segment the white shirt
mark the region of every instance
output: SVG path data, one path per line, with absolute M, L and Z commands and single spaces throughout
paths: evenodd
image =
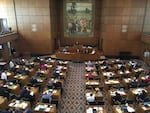
M 94 50 L 92 50 L 91 54 L 95 54 L 97 52 Z
M 86 100 L 89 102 L 94 102 L 95 101 L 95 97 L 92 95 L 91 97 L 88 93 L 86 96 Z
M 14 64 L 11 60 L 9 63 L 9 67 L 12 68 L 14 67 Z
M 1 75 L 1 79 L 3 80 L 7 80 L 7 74 L 4 72 L 2 72 Z

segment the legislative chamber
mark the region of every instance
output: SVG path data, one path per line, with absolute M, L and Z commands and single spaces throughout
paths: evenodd
M 0 0 L 0 113 L 150 113 L 150 21 L 150 0 Z

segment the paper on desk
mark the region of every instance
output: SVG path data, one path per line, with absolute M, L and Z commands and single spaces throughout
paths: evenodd
M 49 107 L 45 109 L 45 112 L 49 112 L 51 108 Z
M 93 109 L 92 108 L 88 108 L 86 111 L 86 113 L 93 113 Z
M 136 111 L 134 110 L 136 109 L 131 108 L 133 107 L 127 106 L 127 111 L 131 113 Z

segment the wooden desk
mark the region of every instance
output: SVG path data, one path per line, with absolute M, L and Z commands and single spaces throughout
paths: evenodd
M 127 105 L 114 105 L 113 108 L 113 113 L 134 113 L 135 111 L 135 107 L 134 109 L 133 105 L 125 106 Z
M 146 113 L 150 112 L 150 102 L 146 102 L 142 103 L 139 103 L 138 107 L 136 111 L 136 113 Z
M 54 65 L 50 64 L 45 65 L 47 66 L 49 73 L 53 73 L 52 72 L 54 68 Z
M 16 79 L 20 81 L 23 85 L 27 85 L 29 81 L 29 75 L 26 75 L 18 74 L 14 76 L 14 79 Z
M 57 65 L 67 66 L 69 63 L 69 61 L 67 61 L 59 60 L 57 63 Z
M 40 63 L 38 62 L 32 62 L 29 64 L 34 65 L 34 68 L 36 72 L 40 67 Z M 33 76 L 34 76 L 34 75 L 33 74 Z
M 129 83 L 133 82 L 131 81 L 135 79 L 131 78 L 123 78 L 122 81 L 123 86 L 127 89 L 128 89 L 128 87 Z
M 34 76 L 34 77 L 37 81 L 38 82 L 34 84 L 37 85 L 35 84 L 39 85 L 44 86 L 46 85 L 46 79 L 47 81 L 46 77 L 44 77 Z
M 102 80 L 104 80 L 108 78 L 118 78 L 122 77 L 114 72 L 109 71 L 107 72 L 102 72 Z
M 48 82 L 48 84 L 51 82 L 56 83 L 57 82 L 61 82 L 62 88 L 64 87 L 64 80 L 63 79 L 59 79 L 55 78 L 56 79 L 51 78 Z
M 10 71 L 6 71 L 6 75 L 7 73 L 8 80 L 12 80 L 14 76 L 14 72 Z
M 57 68 L 63 71 L 67 71 L 68 70 L 68 66 L 57 65 L 56 68 Z
M 56 65 L 56 60 L 53 60 L 50 58 L 46 60 L 46 62 L 48 65 L 52 65 L 54 68 Z
M 19 100 L 13 99 L 9 104 L 8 106 L 11 108 L 15 109 L 18 108 L 22 110 L 27 110 L 25 109 L 30 108 L 30 102 L 29 101 Z
M 34 96 L 35 94 L 35 98 L 38 99 L 39 97 L 39 88 L 35 87 L 30 87 L 30 92 L 33 93 Z M 28 85 L 27 87 L 29 87 Z
M 115 86 L 120 84 L 120 81 L 117 79 L 111 79 L 109 80 L 105 80 L 104 82 L 104 86 L 107 91 L 110 87 Z
M 96 71 L 96 70 L 95 66 L 86 66 L 85 69 L 85 71 L 89 72 L 90 71 Z
M 85 113 L 93 113 L 93 109 L 97 110 L 96 111 L 96 113 L 107 113 L 105 106 L 95 105 L 88 105 L 90 106 L 86 106 L 86 108 Z
M 98 100 L 102 101 L 104 96 L 101 91 L 96 92 L 95 90 L 91 90 L 87 89 L 86 91 L 85 89 L 85 96 L 90 96 L 88 95 L 93 94 L 94 98 L 95 96 L 95 101 L 100 101 Z
M 92 87 L 97 88 L 95 87 L 100 87 L 100 81 L 98 80 L 87 80 L 85 81 L 86 87 Z
M 29 69 L 29 74 L 30 76 L 34 76 L 36 72 L 34 68 L 30 68 L 32 69 Z
M 128 93 L 128 98 L 132 100 L 136 100 L 136 96 L 141 93 L 142 93 L 142 89 L 143 91 L 144 89 L 147 94 L 149 92 L 144 88 L 132 88 L 134 89 L 130 89 Z
M 96 73 L 98 72 L 94 71 L 89 73 L 93 74 L 92 75 L 92 77 L 90 78 L 96 79 L 101 77 Z M 85 77 L 88 78 L 88 76 L 89 72 L 85 72 Z
M 47 78 L 51 77 L 50 76 L 50 74 L 49 70 L 40 70 L 40 74 L 41 73 Z
M 112 104 L 113 104 L 112 100 L 113 96 L 117 95 L 115 94 L 116 92 L 120 94 L 122 98 L 123 96 L 123 98 L 127 97 L 127 95 L 125 91 L 121 91 L 117 89 L 111 89 L 113 90 L 108 90 L 108 101 Z
M 56 113 L 56 105 L 52 104 L 41 103 L 37 103 L 33 110 L 34 113 Z
M 6 97 L 0 96 L 0 109 L 7 109 L 8 107 L 8 101 Z
M 7 82 L 6 85 L 3 86 L 6 87 L 11 90 L 10 91 L 10 92 L 16 95 L 20 95 L 20 85 L 19 84 L 15 84 L 11 82 Z
M 62 72 L 60 72 L 59 75 L 60 76 L 65 79 L 66 79 L 67 75 L 68 74 L 64 71 Z
M 136 68 L 138 69 L 133 69 L 134 73 L 140 72 L 144 72 L 144 69 L 142 68 Z
M 61 98 L 61 92 L 58 88 L 57 91 L 55 88 L 54 90 L 52 89 L 45 88 L 43 92 L 43 94 L 48 93 L 52 94 L 52 99 L 59 101 Z

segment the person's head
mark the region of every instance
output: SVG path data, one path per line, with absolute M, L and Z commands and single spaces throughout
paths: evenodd
M 117 92 L 115 92 L 116 95 L 121 95 Z
M 23 113 L 31 113 L 31 110 L 30 109 L 26 109 Z
M 142 90 L 142 93 L 145 94 L 147 92 L 144 90 Z

